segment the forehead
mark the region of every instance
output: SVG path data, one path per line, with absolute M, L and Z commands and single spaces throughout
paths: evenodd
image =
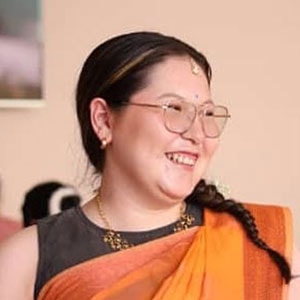
M 145 88 L 136 94 L 134 98 L 138 97 L 142 95 L 146 96 L 150 96 L 154 99 L 158 99 L 162 94 L 176 94 L 180 97 L 196 101 L 197 103 L 207 101 L 210 97 L 210 91 L 208 81 L 205 74 L 201 68 L 199 68 L 199 72 L 196 74 L 192 71 L 195 66 L 192 62 L 190 56 L 172 56 L 151 68 L 148 74 Z

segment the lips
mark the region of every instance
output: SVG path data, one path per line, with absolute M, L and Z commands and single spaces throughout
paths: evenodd
M 174 163 L 187 166 L 194 166 L 196 163 L 198 156 L 199 155 L 189 153 L 173 152 L 168 152 L 170 153 L 166 153 L 166 157 L 171 161 Z

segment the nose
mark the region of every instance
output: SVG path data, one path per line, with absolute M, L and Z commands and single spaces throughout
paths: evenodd
M 203 122 L 201 116 L 200 117 L 198 113 L 197 115 L 189 128 L 182 134 L 183 138 L 191 140 L 193 144 L 200 144 L 206 138 L 203 127 Z

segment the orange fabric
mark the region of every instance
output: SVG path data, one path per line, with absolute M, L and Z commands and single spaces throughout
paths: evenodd
M 293 238 L 294 234 L 293 233 L 293 229 L 292 214 L 289 208 L 284 208 L 283 211 L 285 226 L 285 234 L 286 232 L 285 239 L 285 244 L 284 253 L 290 264 L 291 266 L 292 264 L 293 250 L 294 241 L 293 243 Z M 282 296 L 283 294 L 283 300 L 287 300 L 288 298 L 288 285 L 284 285 L 283 291 Z
M 96 258 L 64 271 L 53 278 L 46 284 L 40 293 L 38 300 L 123 300 L 128 299 L 151 300 L 217 300 L 221 299 L 242 300 L 277 300 L 285 299 L 283 295 L 285 289 L 277 268 L 265 252 L 259 249 L 251 243 L 238 223 L 232 217 L 225 213 L 215 213 L 205 210 L 205 226 L 197 227 L 134 247 L 130 249 Z M 277 207 L 270 207 L 247 205 L 256 218 L 258 226 L 263 238 L 275 249 L 284 252 L 286 243 L 289 239 L 285 233 L 290 217 L 287 210 Z
M 152 299 L 156 300 L 169 299 L 222 299 L 243 300 L 243 269 L 242 236 L 240 226 L 229 217 L 225 222 L 220 222 L 216 215 L 207 211 L 205 215 L 205 226 L 194 228 L 120 252 L 104 256 L 81 264 L 63 272 L 49 281 L 40 293 L 39 300 L 66 299 L 78 300 L 91 299 L 95 300 L 106 299 Z M 235 264 L 230 260 L 235 257 Z
M 167 253 L 170 249 L 182 247 L 186 250 L 192 241 L 197 231 L 196 227 L 184 232 L 180 232 L 176 234 L 163 238 L 159 241 L 152 241 L 123 251 L 110 254 L 84 262 L 62 272 L 51 279 L 44 287 L 41 291 L 38 298 L 40 300 L 48 300 L 52 299 L 59 300 L 63 300 L 67 299 L 78 300 L 91 299 L 96 292 L 109 286 L 127 274 L 142 266 L 152 260 L 154 261 L 160 254 Z
M 170 299 L 174 300 L 191 299 L 220 299 L 243 300 L 243 273 L 242 237 L 240 230 L 235 222 L 215 223 L 215 217 L 207 211 L 206 216 L 206 226 L 199 229 L 193 242 L 186 253 L 183 257 L 179 256 L 176 249 L 171 249 L 154 264 L 151 262 L 132 273 L 127 275 L 108 289 L 99 292 L 92 300 L 101 300 L 108 299 L 112 300 L 135 299 L 146 299 L 163 300 Z M 178 267 L 171 273 L 166 265 L 166 261 L 173 261 L 175 257 L 179 260 Z M 232 264 L 231 257 L 236 258 L 236 263 Z M 230 269 L 230 275 L 227 274 Z M 158 276 L 160 280 L 156 280 Z M 165 276 L 165 280 L 161 281 Z
M 263 251 L 253 244 L 245 235 L 244 237 L 245 253 L 244 257 L 245 271 L 245 282 L 247 282 L 245 290 L 245 295 L 246 299 L 257 300 L 265 299 L 278 300 L 286 299 L 287 288 L 278 269 L 267 253 Z M 273 249 L 284 255 L 289 261 L 291 257 L 292 240 L 291 239 L 292 235 L 291 220 L 292 220 L 289 209 L 283 207 L 266 205 L 255 205 L 245 204 L 246 208 L 250 210 L 255 219 L 256 224 L 260 235 L 265 242 Z

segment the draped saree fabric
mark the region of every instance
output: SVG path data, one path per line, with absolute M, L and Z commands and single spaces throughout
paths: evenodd
M 68 269 L 55 276 L 44 286 L 39 295 L 38 300 L 61 300 L 65 299 L 80 300 L 123 300 L 127 299 L 152 300 L 185 300 L 280 300 L 285 299 L 286 290 L 278 270 L 266 253 L 255 246 L 249 241 L 239 223 L 226 213 L 214 213 L 205 209 L 204 226 L 196 227 L 122 251 L 95 258 Z M 273 206 L 257 206 L 250 205 L 246 207 L 253 212 L 263 232 L 264 239 L 275 249 L 287 255 L 290 250 L 290 246 L 286 247 L 291 241 L 289 237 L 290 225 L 290 217 L 287 209 Z

